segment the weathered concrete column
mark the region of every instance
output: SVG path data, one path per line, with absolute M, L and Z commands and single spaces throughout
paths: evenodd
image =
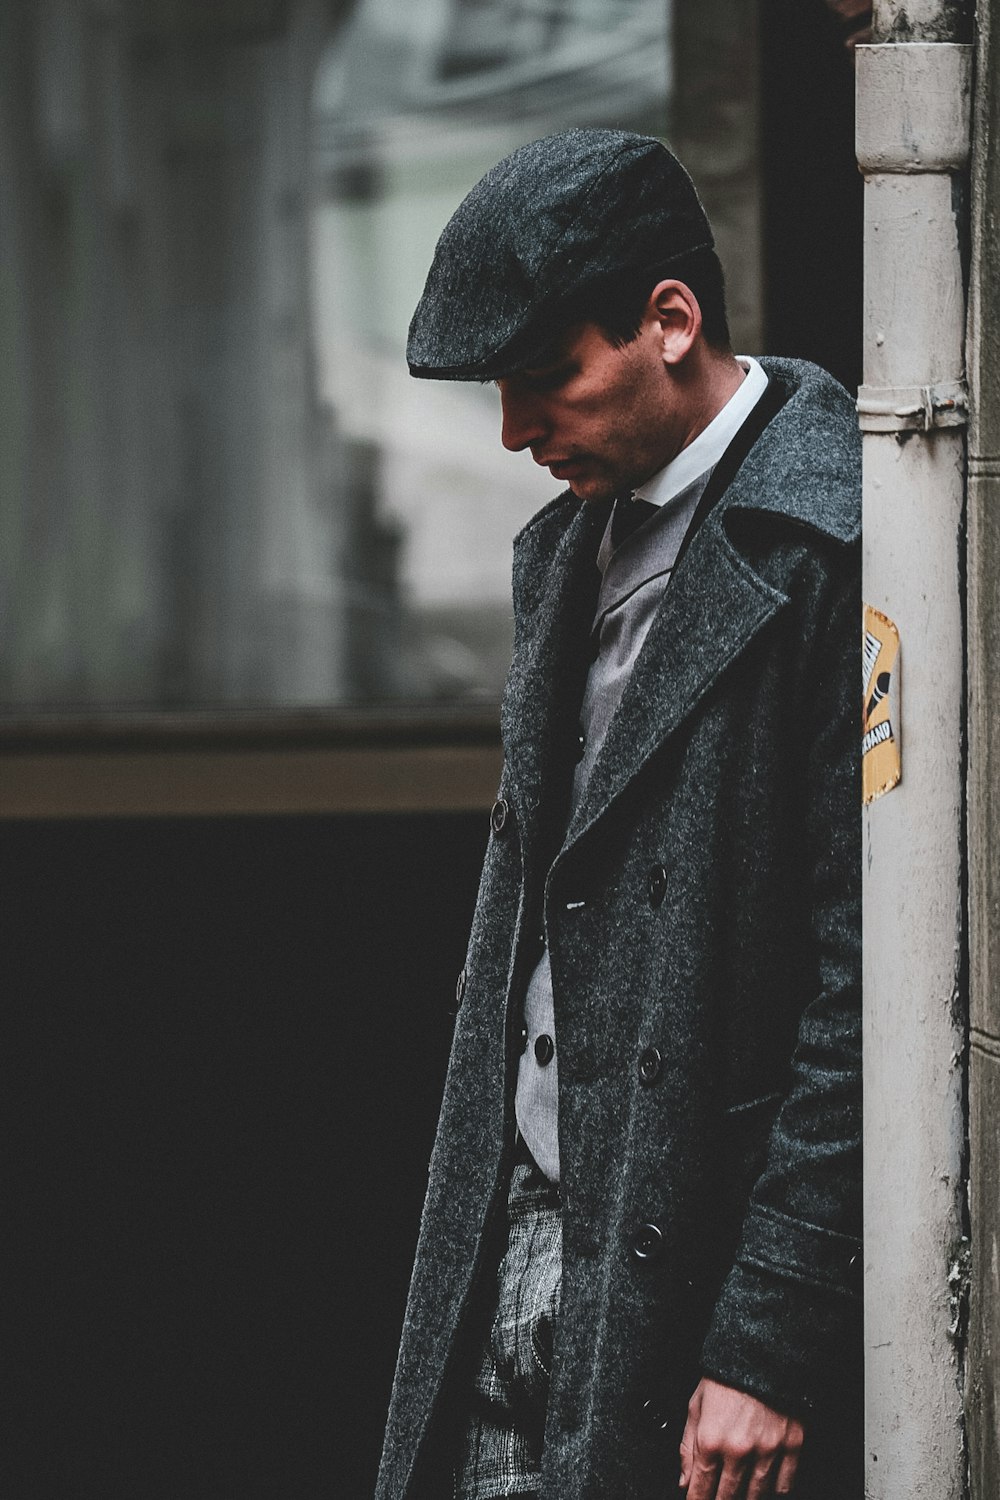
M 864 817 L 866 1448 L 868 1500 L 959 1500 L 964 1486 L 960 1329 L 964 1257 L 964 1055 L 962 810 L 963 714 L 964 295 L 961 257 L 962 193 L 955 191 L 968 156 L 971 48 L 942 39 L 956 36 L 953 5 L 876 6 L 873 46 L 858 49 L 858 159 L 865 176 L 865 379 L 858 402 L 864 437 L 864 597 L 896 624 L 900 638 L 892 729 L 903 758 L 901 783 L 865 808 Z
M 966 1407 L 969 1439 L 970 1478 L 973 1500 L 991 1500 L 1000 1493 L 1000 1090 L 1000 760 L 1000 705 L 996 685 L 1000 677 L 1000 218 L 1000 14 L 996 0 L 983 0 L 979 7 L 972 173 L 972 252 L 968 360 L 971 416 L 969 440 L 968 511 L 968 808 L 970 962 L 970 1198 L 972 1274 Z

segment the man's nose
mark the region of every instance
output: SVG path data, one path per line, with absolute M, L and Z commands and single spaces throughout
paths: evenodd
M 539 443 L 545 434 L 546 429 L 539 402 L 531 392 L 517 390 L 515 386 L 503 380 L 498 383 L 500 391 L 502 412 L 502 426 L 501 439 L 504 447 L 511 451 L 519 451 Z

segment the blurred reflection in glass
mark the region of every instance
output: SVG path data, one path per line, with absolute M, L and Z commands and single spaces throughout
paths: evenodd
M 438 233 L 453 207 L 488 166 L 519 142 L 571 124 L 617 124 L 664 131 L 669 73 L 668 0 L 230 0 L 210 6 L 167 0 L 112 7 L 69 0 L 6 0 L 0 66 L 0 573 L 0 708 L 12 711 L 259 708 L 496 699 L 508 654 L 510 537 L 554 488 L 547 475 L 501 450 L 496 392 L 411 382 L 403 360 L 406 329 Z
M 344 689 L 351 694 L 469 700 L 498 698 L 510 649 L 509 547 L 514 532 L 558 487 L 526 454 L 508 455 L 499 444 L 499 398 L 490 386 L 411 381 L 404 358 L 406 330 L 441 228 L 464 194 L 495 161 L 522 142 L 571 125 L 611 125 L 664 133 L 668 98 L 669 60 L 668 5 L 650 0 L 422 0 L 404 11 L 392 0 L 363 0 L 319 67 L 315 97 L 317 192 L 313 244 L 319 384 L 334 414 L 351 488 L 346 507 L 357 530 L 350 550 L 360 571 L 368 567 L 363 547 L 372 546 L 387 563 L 380 586 L 360 589 L 350 617 L 351 652 Z

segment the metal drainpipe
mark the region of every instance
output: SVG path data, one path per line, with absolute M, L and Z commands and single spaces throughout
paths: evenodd
M 972 255 L 968 341 L 970 405 L 968 520 L 968 652 L 969 773 L 968 778 L 970 991 L 970 1207 L 973 1250 L 966 1408 L 969 1434 L 971 1494 L 978 1500 L 994 1500 L 1000 1493 L 1000 1172 L 998 1166 L 1000 1123 L 1000 815 L 1000 707 L 995 686 L 1000 678 L 1000 614 L 997 581 L 1000 576 L 1000 0 L 983 0 L 978 9 L 977 72 L 972 170 Z
M 901 782 L 865 808 L 863 817 L 865 1050 L 866 1494 L 869 1500 L 959 1500 L 965 1489 L 961 1349 L 965 1278 L 964 1183 L 963 661 L 963 537 L 966 399 L 964 380 L 963 196 L 959 186 L 969 155 L 972 48 L 960 43 L 962 15 L 948 0 L 876 3 L 872 46 L 857 48 L 857 151 L 865 182 L 865 381 L 857 400 L 863 436 L 863 598 L 895 622 L 900 638 L 894 730 L 901 754 Z

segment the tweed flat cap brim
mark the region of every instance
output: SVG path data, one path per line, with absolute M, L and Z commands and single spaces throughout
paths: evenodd
M 503 159 L 469 192 L 443 231 L 409 331 L 407 357 L 411 373 L 419 378 L 469 380 L 495 379 L 536 362 L 588 290 L 622 274 L 654 272 L 682 256 L 714 246 L 709 224 L 690 178 L 675 157 L 656 138 L 621 131 L 573 130 L 532 142 Z

